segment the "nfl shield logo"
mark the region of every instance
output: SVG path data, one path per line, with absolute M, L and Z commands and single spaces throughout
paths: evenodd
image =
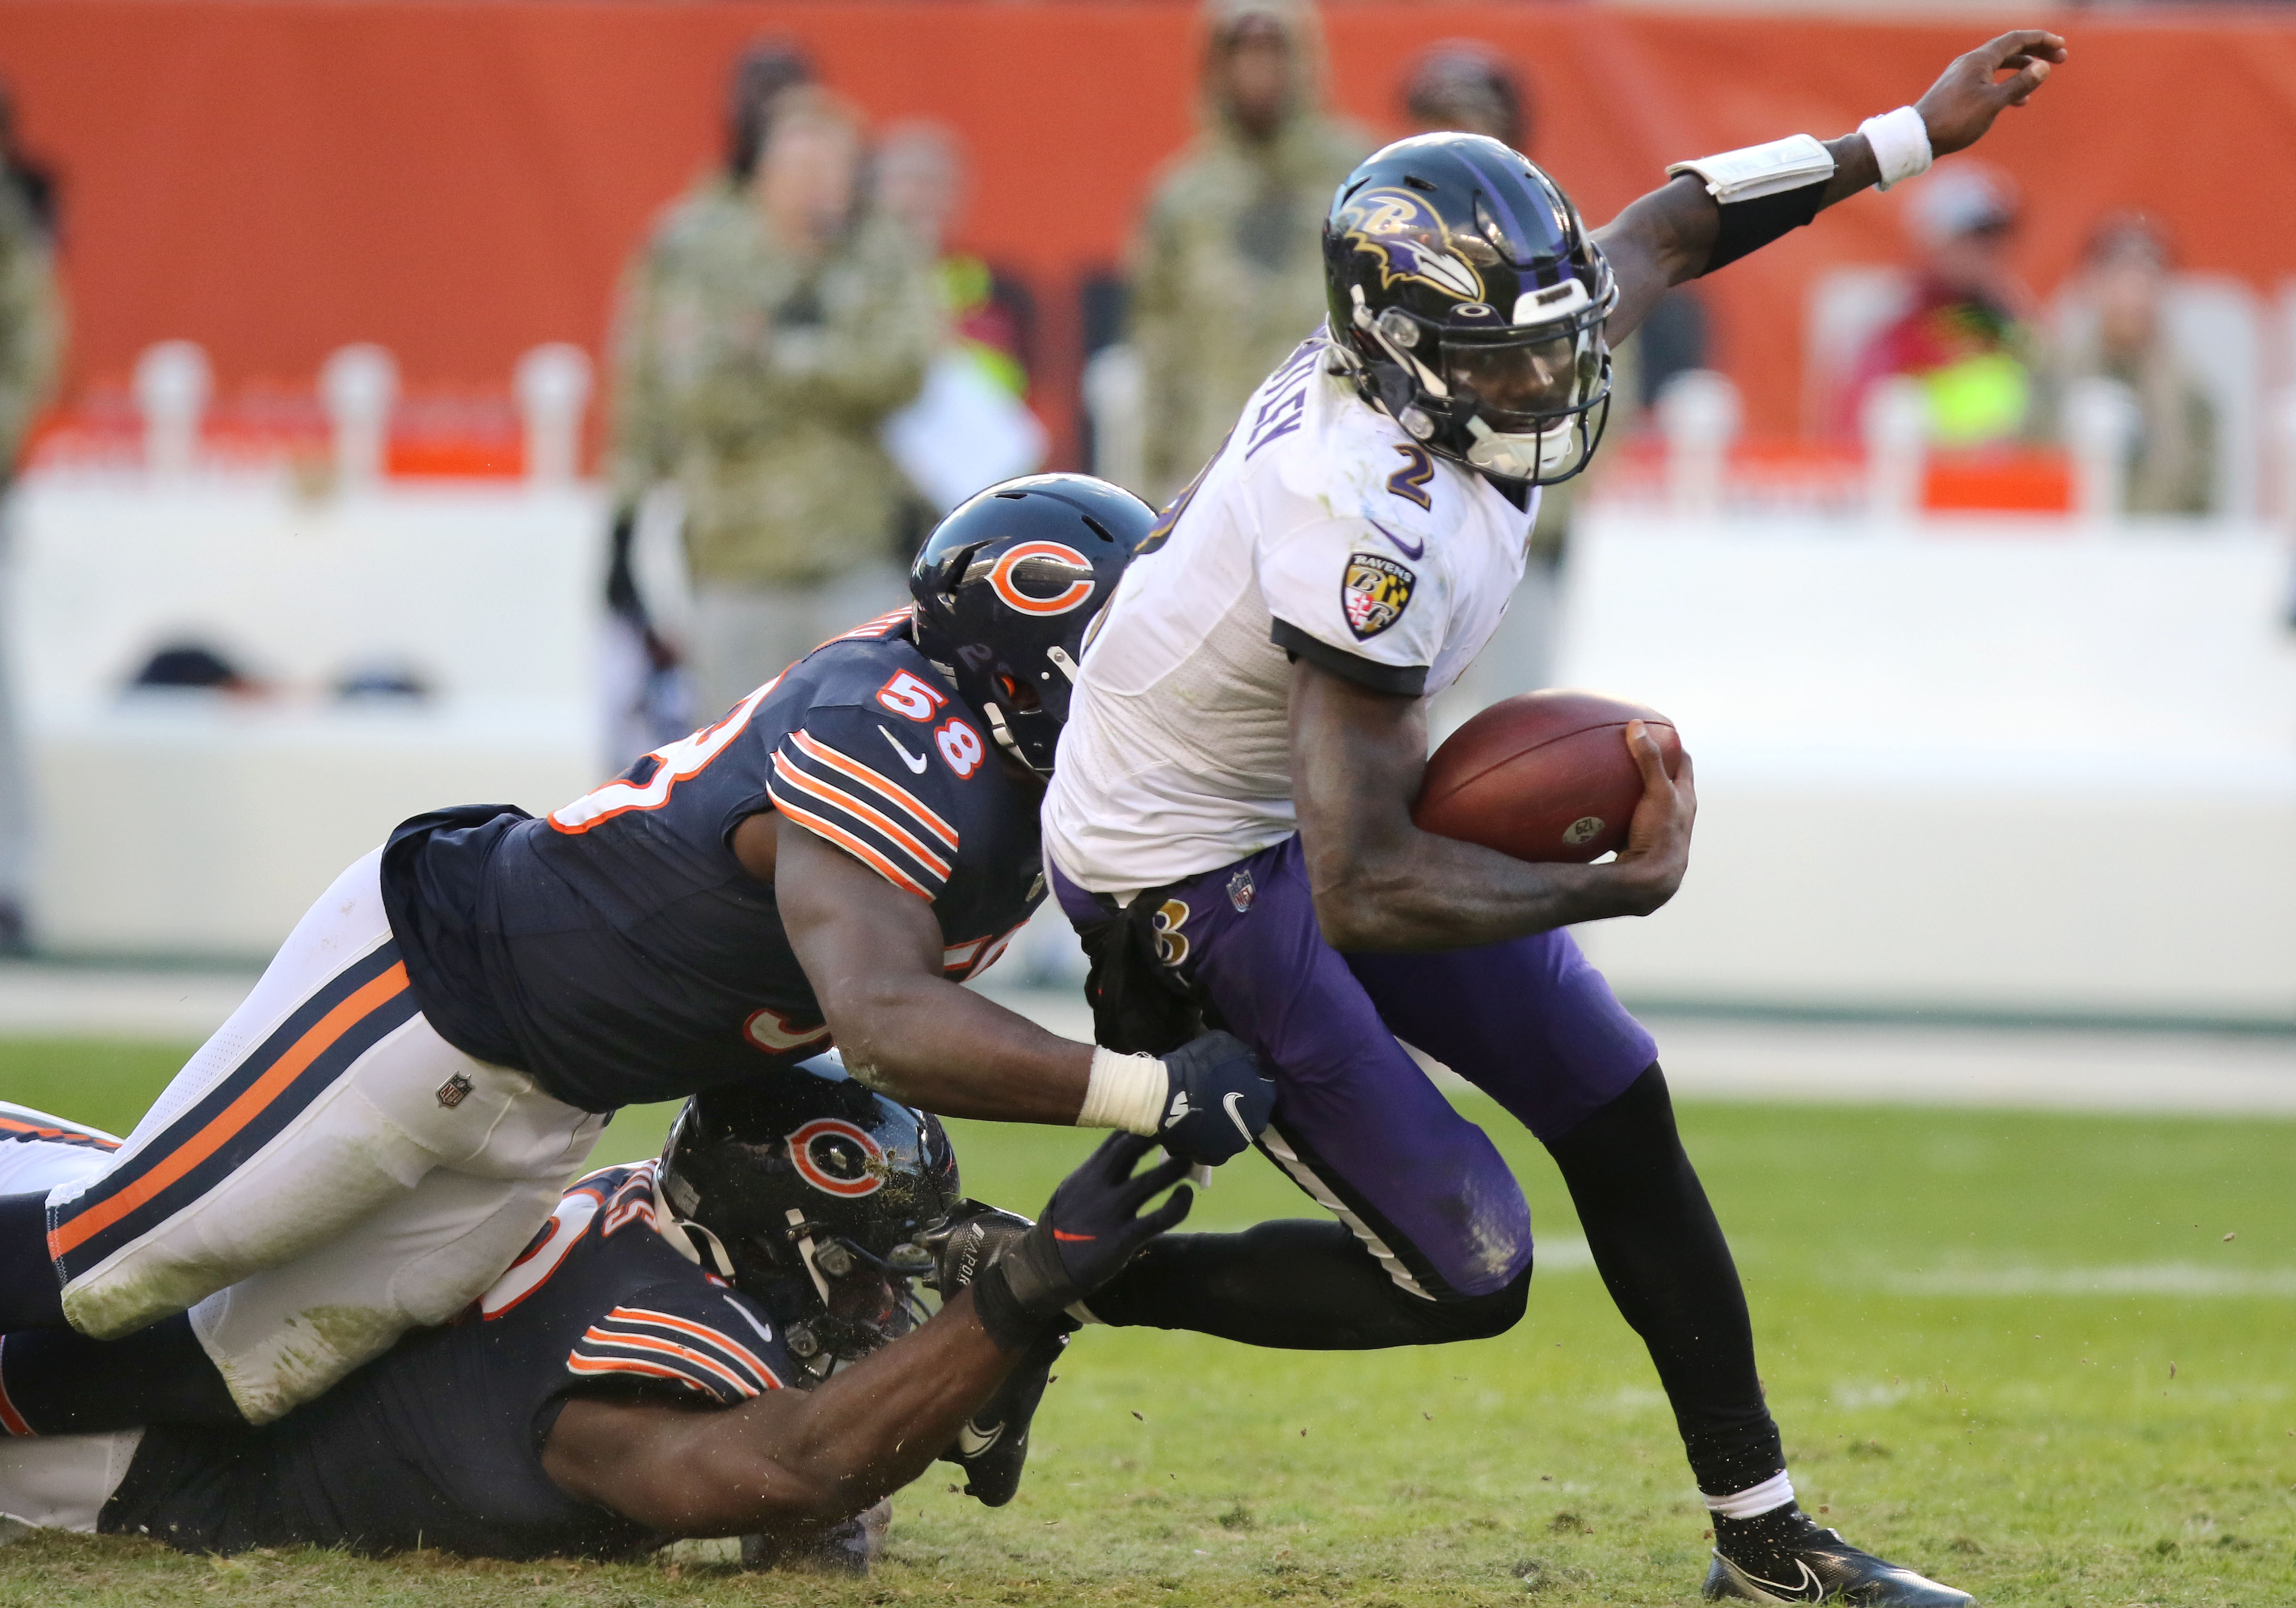
M 1367 640 L 1392 627 L 1406 607 L 1415 586 L 1415 574 L 1404 564 L 1381 554 L 1359 552 L 1351 554 L 1343 580 L 1341 601 L 1349 628 L 1358 640 Z
M 1239 915 L 1248 912 L 1256 898 L 1256 888 L 1249 869 L 1239 869 L 1227 883 L 1227 894 L 1233 907 Z
M 473 1084 L 466 1075 L 456 1073 L 436 1090 L 436 1099 L 441 1107 L 451 1109 L 457 1107 L 473 1090 Z

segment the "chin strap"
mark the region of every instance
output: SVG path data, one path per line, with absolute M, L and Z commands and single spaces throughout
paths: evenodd
M 698 1267 L 702 1262 L 701 1252 L 694 1243 L 697 1236 L 708 1250 L 718 1274 L 730 1281 L 735 1276 L 733 1266 L 722 1242 L 710 1231 L 694 1220 L 678 1216 L 666 1199 L 658 1170 L 653 1184 L 656 1233 L 674 1250 Z

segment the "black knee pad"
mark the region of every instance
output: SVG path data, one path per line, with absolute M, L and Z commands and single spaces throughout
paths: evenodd
M 1515 1279 L 1499 1290 L 1484 1295 L 1428 1300 L 1390 1284 L 1395 1309 L 1421 1336 L 1410 1343 L 1435 1344 L 1495 1337 L 1509 1331 L 1526 1313 L 1531 1268 L 1527 1265 Z

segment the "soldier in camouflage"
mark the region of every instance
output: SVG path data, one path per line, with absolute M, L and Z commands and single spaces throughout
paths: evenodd
M 32 424 L 54 393 L 64 338 L 63 309 L 54 277 L 46 176 L 16 157 L 10 106 L 4 89 L 0 92 L 0 491 L 12 482 Z M 12 690 L 0 682 L 0 953 L 19 950 L 27 943 L 23 903 L 30 870 L 30 829 L 26 767 L 15 721 Z M 4 511 L 0 513 L 0 551 L 8 538 Z
M 939 316 L 931 275 L 901 230 L 854 208 L 862 129 L 842 102 L 809 85 L 780 94 L 751 179 L 692 196 L 668 220 L 627 287 L 618 363 L 616 497 L 630 505 L 654 479 L 672 478 L 683 495 L 695 607 L 687 656 L 699 714 L 714 716 L 823 640 L 906 597 L 889 536 L 904 484 L 876 439 L 880 422 L 914 397 L 939 340 Z
M 1320 29 L 1308 0 L 1210 0 L 1202 88 L 1202 132 L 1160 180 L 1133 250 L 1132 338 L 1144 366 L 1144 494 L 1159 504 L 1177 493 L 1217 449 L 1246 398 L 1321 321 L 1324 309 L 1319 235 L 1322 216 L 1333 189 L 1371 147 L 1360 130 L 1326 116 L 1322 108 Z

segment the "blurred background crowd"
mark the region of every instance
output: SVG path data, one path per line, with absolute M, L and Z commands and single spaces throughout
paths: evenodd
M 981 485 L 1040 467 L 1087 467 L 1163 503 L 1216 451 L 1246 395 L 1324 316 L 1318 229 L 1334 185 L 1379 142 L 1421 130 L 1484 132 L 1546 162 L 1597 224 L 1679 158 L 1805 129 L 1826 137 L 1918 94 L 1950 55 L 2018 17 L 1890 23 L 1849 3 L 1767 15 L 1595 4 L 1421 7 L 1259 0 L 1040 5 L 337 8 L 291 0 L 257 14 L 127 0 L 0 0 L 0 459 L 17 468 L 0 725 L 0 948 L 254 948 L 272 915 L 94 920 L 111 890 L 181 872 L 124 873 L 113 821 L 149 790 L 293 794 L 286 813 L 372 816 L 496 787 L 535 808 L 709 718 L 816 643 L 905 600 L 904 567 L 938 516 Z M 2029 584 L 2072 610 L 2073 582 L 2007 577 L 2036 538 L 2091 578 L 2117 562 L 2065 548 L 2065 534 L 2112 529 L 2189 546 L 2261 538 L 2295 515 L 2296 243 L 2270 193 L 2296 168 L 2296 118 L 2273 85 L 2296 64 L 2296 31 L 2275 13 L 2121 6 L 2077 14 L 2064 78 L 1987 144 L 1885 199 L 1863 198 L 1715 281 L 1677 291 L 1616 357 L 1609 441 L 1594 473 L 1549 494 L 1509 625 L 1447 710 L 1611 668 L 1602 530 L 1739 532 L 1732 575 L 1809 577 L 1813 559 L 1759 545 L 1790 529 L 1824 555 L 1862 530 L 1988 532 L 2002 599 Z M 181 888 L 184 912 L 239 899 L 283 851 L 275 819 L 217 892 Z M 1856 679 L 1821 652 L 1785 680 Z M 1716 620 L 1687 660 L 1744 648 Z M 2283 636 L 2283 582 L 2255 603 Z M 2024 660 L 2112 649 L 2061 640 Z M 2197 103 L 2185 67 L 2219 74 Z

